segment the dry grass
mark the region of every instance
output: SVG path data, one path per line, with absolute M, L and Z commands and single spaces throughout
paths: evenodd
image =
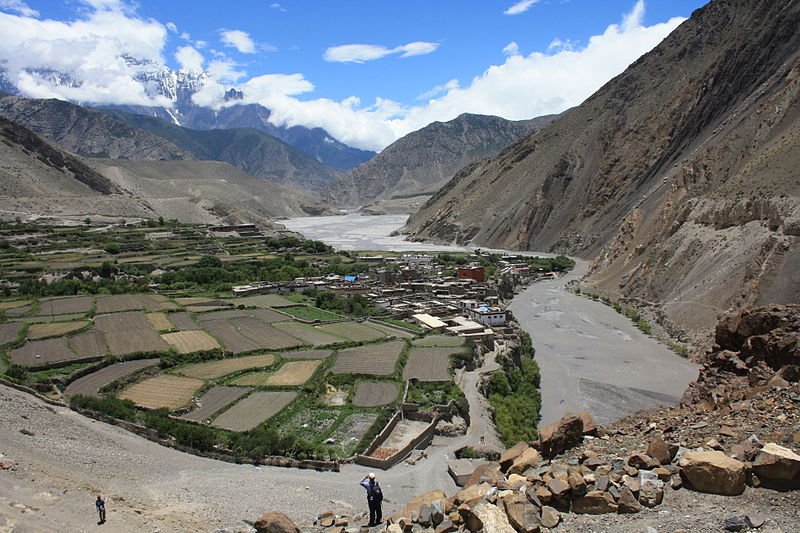
M 118 398 L 130 400 L 142 407 L 154 409 L 163 408 L 174 410 L 188 405 L 194 395 L 204 384 L 203 380 L 165 374 L 163 374 L 135 384 L 120 393 Z
M 406 343 L 399 341 L 392 341 L 384 343 L 367 345 L 340 351 L 331 371 L 335 373 L 386 375 L 392 374 L 395 368 L 395 364 Z
M 88 321 L 77 321 L 73 322 L 45 323 L 32 324 L 29 326 L 27 336 L 31 339 L 39 339 L 49 337 L 57 337 L 82 329 L 88 325 Z
M 156 331 L 167 331 L 173 329 L 174 327 L 166 314 L 162 312 L 157 312 L 153 313 L 147 313 L 147 319 Z
M 18 300 L 16 301 L 10 301 L 0 302 L 0 310 L 5 311 L 3 310 L 13 309 L 19 307 L 26 306 L 32 302 L 29 300 Z
M 220 348 L 219 343 L 205 331 L 186 331 L 162 334 L 161 338 L 169 344 L 177 349 L 180 354 L 186 354 L 203 351 L 207 351 Z
M 249 373 L 234 380 L 233 383 L 237 385 L 248 386 L 299 386 L 305 384 L 312 376 L 321 363 L 321 360 L 309 360 L 305 361 L 294 361 L 285 363 L 277 372 L 261 372 Z
M 177 369 L 176 373 L 190 377 L 202 379 L 215 379 L 240 371 L 257 368 L 263 368 L 271 366 L 275 363 L 275 355 L 257 355 L 238 358 L 234 358 L 208 362 L 191 365 Z

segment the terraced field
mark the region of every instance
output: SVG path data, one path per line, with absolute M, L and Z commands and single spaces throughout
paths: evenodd
M 399 391 L 397 384 L 392 382 L 360 382 L 357 387 L 352 401 L 353 405 L 361 407 L 373 407 L 387 405 L 393 402 L 397 399 Z
M 412 341 L 413 346 L 430 347 L 455 347 L 464 346 L 465 342 L 464 338 L 455 336 L 437 335 L 430 335 L 423 338 Z
M 17 340 L 19 333 L 23 327 L 21 323 L 13 322 L 6 323 L 0 324 L 0 345 L 8 344 L 13 342 Z
M 231 322 L 227 320 L 214 320 L 202 322 L 202 327 L 217 339 L 222 345 L 225 350 L 234 354 L 257 350 L 261 347 L 257 343 L 241 334 Z
M 30 340 L 61 336 L 82 329 L 90 323 L 87 321 L 76 321 L 74 322 L 56 322 L 31 324 L 28 329 L 27 336 Z
M 282 352 L 281 354 L 282 358 L 289 360 L 300 359 L 325 359 L 332 354 L 332 350 L 298 350 L 300 351 Z
M 10 351 L 9 356 L 12 363 L 25 367 L 37 367 L 55 363 L 71 361 L 78 359 L 78 356 L 69 349 L 66 337 L 43 340 L 28 341 L 21 347 Z
M 165 408 L 170 410 L 174 410 L 188 405 L 194 395 L 205 384 L 202 380 L 166 374 L 162 374 L 137 383 L 122 391 L 117 397 L 127 399 L 142 407 L 153 409 Z
M 97 330 L 92 329 L 76 334 L 68 339 L 69 347 L 76 353 L 79 358 L 88 358 L 107 354 L 107 348 L 103 334 Z
M 69 384 L 65 390 L 65 396 L 82 395 L 96 397 L 100 396 L 99 391 L 104 387 L 117 380 L 135 373 L 142 369 L 154 366 L 159 363 L 159 359 L 143 359 L 139 360 L 129 361 L 114 364 L 107 366 L 95 372 L 82 377 Z
M 178 368 L 175 372 L 184 376 L 206 380 L 215 379 L 237 372 L 245 370 L 269 367 L 274 364 L 276 359 L 274 355 L 268 354 L 225 359 L 196 364 Z
M 160 312 L 156 312 L 152 313 L 148 313 L 147 318 L 153 328 L 157 331 L 167 331 L 173 329 L 174 327 L 172 323 L 169 319 L 166 313 Z
M 297 396 L 297 392 L 282 391 L 278 392 L 256 391 L 237 403 L 217 417 L 212 424 L 213 426 L 238 432 L 250 430 L 269 419 L 291 403 Z
M 321 325 L 317 328 L 325 332 L 354 341 L 359 342 L 375 340 L 386 337 L 384 333 L 361 323 L 353 322 L 348 321 Z
M 287 333 L 283 332 L 254 318 L 248 317 L 231 319 L 231 324 L 243 335 L 257 343 L 260 348 L 271 350 L 279 350 L 294 347 L 301 346 L 303 342 Z
M 181 354 L 187 354 L 204 351 L 208 351 L 220 348 L 219 344 L 214 338 L 204 331 L 184 331 L 182 332 L 177 332 L 162 334 L 161 338 L 176 349 Z
M 168 320 L 173 324 L 175 328 L 181 331 L 188 331 L 200 329 L 200 325 L 192 319 L 190 314 L 186 312 L 177 312 L 168 314 Z
M 39 316 L 74 314 L 83 314 L 88 312 L 92 309 L 94 302 L 92 296 L 81 296 L 75 297 L 46 300 L 40 302 Z
M 463 350 L 456 347 L 413 347 L 410 352 L 404 371 L 403 376 L 405 380 L 415 379 L 426 382 L 445 382 L 451 380 L 450 369 L 450 356 Z
M 242 305 L 262 308 L 283 307 L 296 305 L 295 303 L 288 300 L 277 294 L 266 294 L 240 298 L 236 300 L 237 303 Z
M 218 385 L 211 388 L 198 399 L 196 407 L 194 409 L 179 418 L 195 422 L 203 422 L 225 407 L 229 405 L 248 393 L 251 389 L 246 388 L 223 386 Z
M 301 340 L 306 344 L 314 346 L 321 346 L 345 342 L 347 339 L 327 333 L 319 329 L 319 327 L 292 321 L 274 323 L 275 328 L 285 332 Z
M 256 387 L 265 386 L 283 387 L 284 386 L 299 386 L 305 384 L 313 375 L 321 363 L 321 360 L 309 360 L 305 361 L 293 361 L 285 363 L 276 372 L 256 372 L 245 374 L 233 380 L 232 383 L 236 385 Z
M 340 351 L 331 372 L 339 374 L 360 374 L 389 375 L 394 372 L 396 363 L 405 345 L 403 341 L 391 341 L 385 343 L 365 345 Z

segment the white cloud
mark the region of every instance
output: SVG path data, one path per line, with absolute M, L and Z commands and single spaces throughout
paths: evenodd
M 540 1 L 538 0 L 522 0 L 507 8 L 504 12 L 504 14 L 509 15 L 516 15 L 521 14 L 527 11 L 534 5 Z
M 510 56 L 514 56 L 519 55 L 519 46 L 514 40 L 507 45 L 502 50 L 505 55 Z
M 255 53 L 256 47 L 254 42 L 248 33 L 240 30 L 224 30 L 220 33 L 222 42 L 225 46 L 234 48 L 240 52 L 248 54 Z
M 439 44 L 430 42 L 416 41 L 393 48 L 389 48 L 381 45 L 365 44 L 349 44 L 336 46 L 327 48 L 323 55 L 323 59 L 328 62 L 359 63 L 380 59 L 387 56 L 400 53 L 400 57 L 409 57 L 429 54 L 433 52 L 438 48 Z
M 270 3 L 270 8 L 278 10 L 282 12 L 286 12 L 287 11 L 281 4 L 277 3 L 272 3 L 271 5 Z
M 184 46 L 177 49 L 175 53 L 175 58 L 178 62 L 181 70 L 191 72 L 202 72 L 203 68 L 204 58 L 201 53 L 191 46 Z
M 21 0 L 0 0 L 0 10 L 13 12 L 26 17 L 38 17 L 40 12 L 28 6 L 27 3 Z
M 174 33 L 178 33 L 178 30 L 176 24 L 173 22 L 167 22 L 165 25 L 165 26 L 170 32 Z
M 241 65 L 230 59 L 218 59 L 210 62 L 206 70 L 211 76 L 218 80 L 225 82 L 230 82 L 234 83 L 247 75 L 247 74 L 244 70 L 240 70 Z
M 445 93 L 449 91 L 460 87 L 459 81 L 456 79 L 452 79 L 444 84 L 438 85 L 427 91 L 421 94 L 416 98 L 419 100 L 427 100 L 435 97 Z

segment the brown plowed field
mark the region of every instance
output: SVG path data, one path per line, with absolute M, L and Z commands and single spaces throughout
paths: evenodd
M 234 431 L 246 431 L 256 427 L 279 412 L 293 401 L 298 393 L 285 391 L 274 392 L 257 391 L 242 400 L 216 418 L 212 425 L 217 427 Z
M 273 325 L 275 328 L 285 332 L 303 341 L 303 343 L 314 346 L 320 346 L 338 343 L 342 342 L 346 342 L 346 339 L 332 335 L 318 329 L 317 327 L 292 321 L 293 322 L 280 322 Z
M 220 311 L 215 311 L 198 315 L 197 319 L 201 322 L 212 320 L 243 318 L 253 318 L 267 323 L 290 320 L 292 318 L 285 315 L 269 309 L 251 309 L 247 310 L 233 309 L 227 309 Z
M 22 328 L 22 324 L 15 322 L 0 324 L 0 345 L 8 344 L 17 340 L 19 332 Z
M 224 359 L 191 365 L 177 369 L 176 372 L 185 376 L 207 380 L 208 379 L 216 379 L 232 373 L 248 369 L 269 367 L 275 363 L 275 355 L 256 355 L 237 358 Z
M 34 341 L 27 341 L 22 347 L 10 351 L 9 355 L 11 362 L 18 365 L 27 367 L 44 365 L 53 363 L 73 360 L 79 358 L 67 347 L 67 341 L 65 337 Z
M 340 351 L 331 372 L 336 373 L 387 375 L 392 374 L 395 369 L 395 364 L 405 344 L 401 341 L 391 341 L 384 343 L 361 346 Z
M 30 300 L 20 300 L 16 301 L 10 301 L 0 302 L 0 310 L 6 311 L 7 310 L 21 307 L 29 305 L 31 303 Z
M 332 350 L 299 350 L 301 351 L 282 352 L 281 355 L 284 359 L 290 360 L 305 359 L 324 359 L 328 357 L 332 354 Z
M 403 376 L 404 380 L 415 379 L 426 382 L 443 382 L 450 381 L 451 377 L 449 370 L 450 366 L 450 356 L 461 351 L 456 347 L 452 348 L 440 347 L 413 347 L 409 353 L 409 357 L 404 370 Z
M 153 313 L 148 313 L 147 318 L 153 328 L 157 331 L 165 331 L 170 330 L 174 328 L 174 326 L 171 322 L 166 314 L 162 312 L 157 312 Z
M 152 330 L 151 325 L 146 316 L 143 312 L 135 311 L 131 312 L 126 312 L 96 316 L 94 320 L 97 328 L 104 332 L 123 332 L 133 330 Z
M 238 330 L 243 335 L 258 343 L 261 348 L 272 350 L 278 350 L 302 345 L 303 342 L 282 331 L 281 331 L 254 318 L 247 317 L 243 318 L 237 318 L 230 321 Z
M 247 306 L 266 308 L 288 306 L 296 305 L 296 303 L 290 301 L 277 294 L 268 294 L 264 295 L 259 295 L 241 298 L 237 299 L 236 302 Z
M 203 323 L 203 328 L 216 338 L 223 346 L 226 351 L 236 354 L 261 348 L 257 343 L 239 333 L 233 324 L 226 320 L 214 320 Z
M 188 413 L 179 418 L 196 422 L 203 422 L 215 413 L 247 394 L 252 389 L 238 387 L 220 386 L 214 386 L 204 394 L 197 400 L 197 407 Z
M 356 392 L 352 401 L 353 405 L 361 407 L 371 407 L 387 405 L 395 401 L 398 395 L 398 387 L 396 383 L 388 382 L 361 382 L 357 387 Z
M 168 350 L 169 346 L 158 334 L 151 329 L 134 329 L 127 331 L 113 331 L 105 333 L 106 340 L 111 354 L 116 356 L 134 353 L 145 352 L 159 352 Z
M 177 312 L 175 313 L 170 313 L 168 316 L 169 321 L 173 324 L 176 329 L 183 331 L 189 331 L 201 329 L 200 325 L 192 319 L 190 314 L 186 312 Z
M 87 325 L 89 321 L 78 321 L 74 322 L 58 322 L 31 324 L 28 329 L 27 336 L 30 339 L 39 339 L 49 337 L 55 337 L 64 335 L 77 330 L 81 329 Z
M 321 363 L 321 360 L 305 360 L 303 361 L 294 361 L 285 363 L 275 372 L 259 372 L 249 373 L 235 379 L 232 383 L 244 386 L 273 386 L 277 387 L 288 386 L 297 386 L 305 384 L 312 376 Z
M 79 358 L 87 358 L 105 355 L 107 350 L 103 334 L 97 330 L 92 329 L 77 334 L 68 338 L 69 347 L 76 353 Z
M 161 374 L 135 384 L 121 392 L 118 396 L 122 399 L 128 399 L 140 406 L 153 409 L 164 408 L 174 410 L 187 405 L 195 394 L 204 384 L 202 380 L 166 374 Z
M 40 304 L 39 316 L 86 313 L 92 309 L 93 299 L 91 296 L 79 296 L 75 297 L 64 298 L 42 301 Z
M 336 323 L 319 325 L 319 329 L 328 333 L 359 342 L 379 339 L 385 337 L 384 333 L 363 324 L 354 322 L 340 322 Z
M 80 395 L 99 397 L 99 390 L 116 380 L 132 374 L 142 369 L 159 364 L 159 359 L 142 359 L 140 360 L 128 361 L 114 364 L 107 366 L 95 372 L 82 377 L 69 384 L 65 390 L 65 395 L 69 396 Z
M 185 331 L 183 332 L 178 332 L 162 334 L 161 338 L 169 344 L 175 347 L 180 354 L 185 354 L 216 349 L 220 347 L 219 343 L 214 338 L 204 331 Z
M 145 308 L 144 302 L 135 295 L 131 294 L 124 294 L 120 295 L 102 295 L 97 297 L 96 310 L 97 313 L 115 313 L 123 311 L 136 310 Z

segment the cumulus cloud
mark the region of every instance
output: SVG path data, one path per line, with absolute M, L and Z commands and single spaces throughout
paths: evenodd
M 181 70 L 192 72 L 202 72 L 203 68 L 204 58 L 201 53 L 191 46 L 184 46 L 177 49 L 175 53 L 175 58 L 178 62 Z
M 282 12 L 286 12 L 287 11 L 281 4 L 277 3 L 272 3 L 271 5 L 270 3 L 270 8 L 278 10 Z
M 522 0 L 507 8 L 504 12 L 505 15 L 516 15 L 521 14 L 527 11 L 534 5 L 540 1 L 538 0 Z
M 222 43 L 228 47 L 234 48 L 241 53 L 252 54 L 257 50 L 254 42 L 248 33 L 240 30 L 223 30 L 220 34 Z
M 366 44 L 349 44 L 330 47 L 323 53 L 323 60 L 330 62 L 355 63 L 362 63 L 379 59 L 390 55 L 399 54 L 402 58 L 430 54 L 438 48 L 439 44 L 430 42 L 417 41 L 391 48 L 380 45 Z
M 30 7 L 22 0 L 0 0 L 0 10 L 13 12 L 28 17 L 37 17 L 40 15 L 38 11 Z

